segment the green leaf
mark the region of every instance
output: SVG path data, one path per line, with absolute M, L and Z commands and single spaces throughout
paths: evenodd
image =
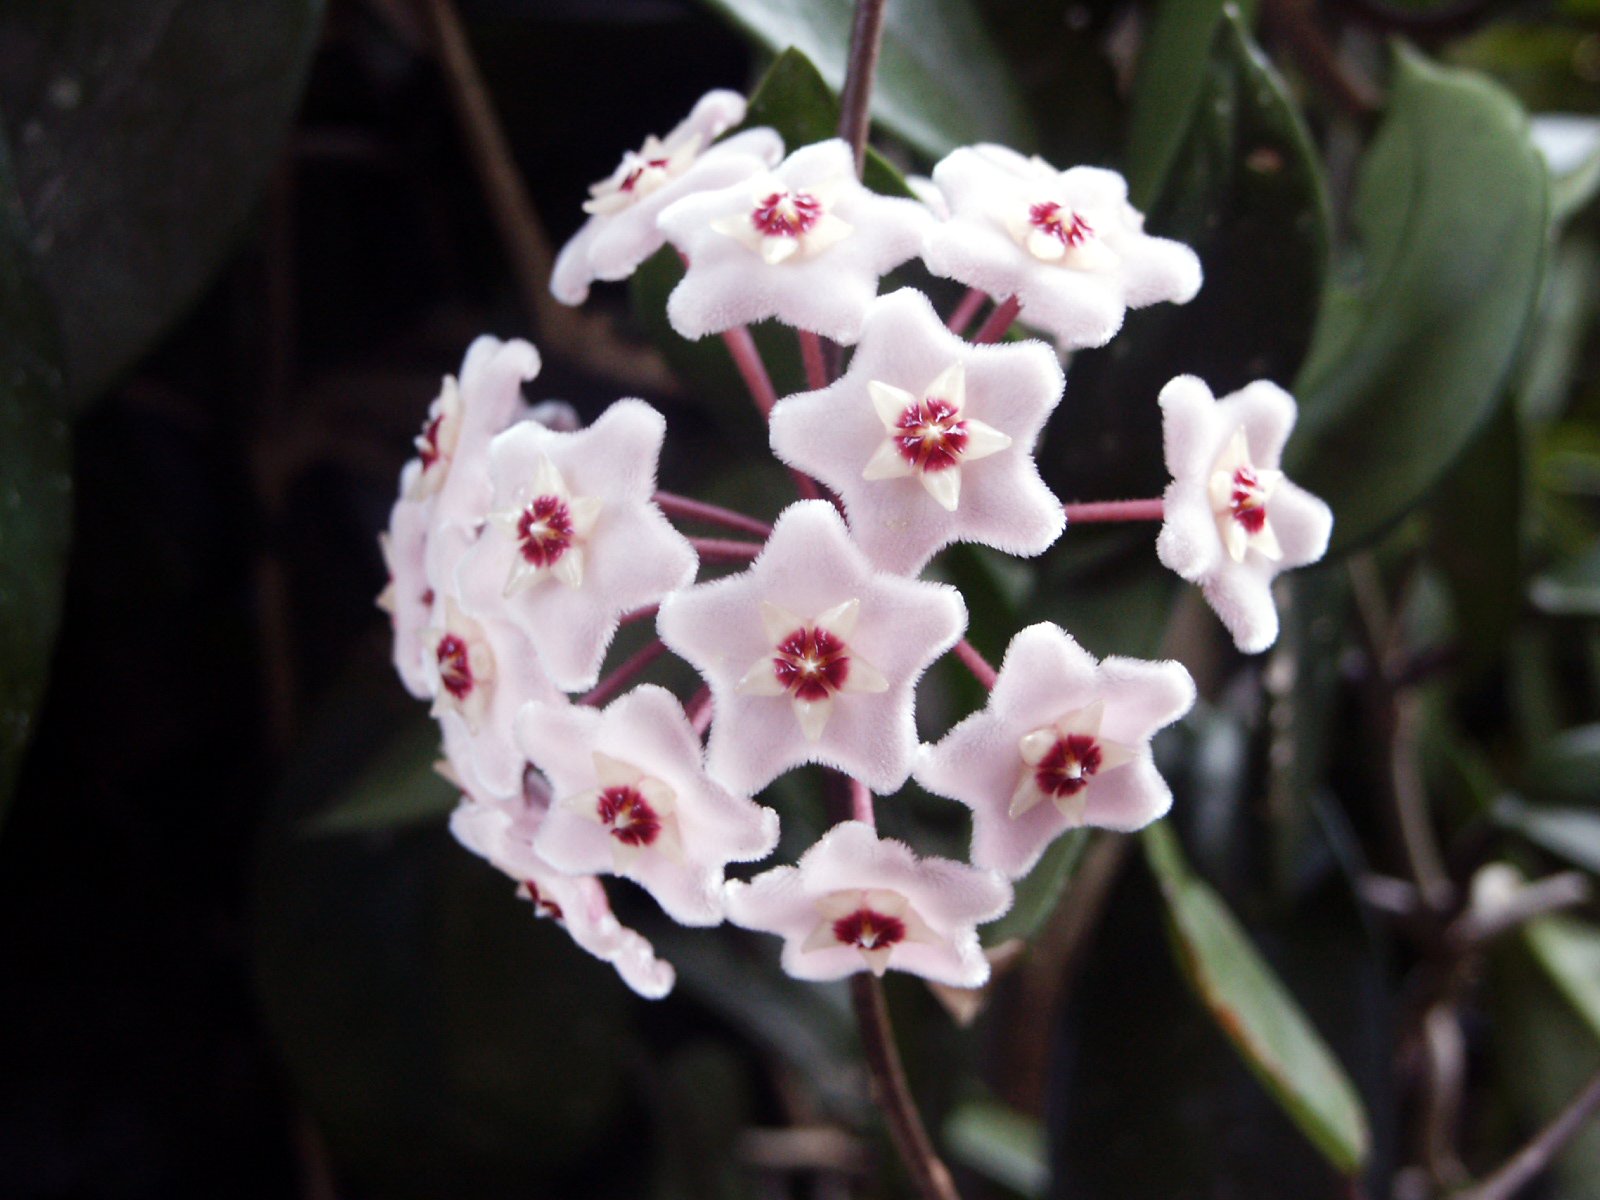
M 67 401 L 75 412 L 102 390 L 181 315 L 220 265 L 279 154 L 320 29 L 321 0 L 242 5 L 222 0 L 162 0 L 134 6 L 111 0 L 20 0 L 0 7 L 0 42 L 8 46 L 7 69 L 0 73 L 0 111 L 16 148 L 16 169 L 46 290 L 55 306 L 68 366 Z
M 1089 832 L 1083 828 L 1069 831 L 1056 840 L 1027 875 L 1016 881 L 1012 907 L 998 920 L 984 927 L 982 931 L 985 946 L 995 946 L 1014 938 L 1026 940 L 1032 938 L 1049 919 L 1076 871 L 1089 841 Z
M 1165 899 L 1174 947 L 1191 986 L 1253 1071 L 1326 1158 L 1339 1170 L 1351 1175 L 1360 1169 L 1370 1152 L 1371 1138 L 1363 1105 L 1350 1080 L 1294 999 L 1256 950 L 1220 897 L 1190 870 L 1174 833 L 1164 824 L 1156 824 L 1142 834 L 1147 857 Z
M 992 1101 L 974 1101 L 962 1104 L 951 1113 L 943 1126 L 943 1139 L 951 1157 L 1023 1197 L 1045 1197 L 1049 1182 L 1045 1134 L 1038 1121 Z
M 1030 120 L 1002 59 L 968 0 L 922 0 L 888 5 L 872 104 L 874 118 L 923 153 L 939 158 L 959 145 L 980 141 L 1000 141 L 1026 151 L 1036 143 Z M 844 82 L 854 4 L 849 0 L 707 0 L 709 5 L 774 53 L 793 47 L 815 62 L 836 92 Z
M 1600 722 L 1568 728 L 1535 746 L 1531 752 L 1524 769 L 1522 782 L 1524 790 L 1534 795 L 1600 803 Z
M 1529 139 L 1526 118 L 1513 98 L 1492 82 L 1466 71 L 1443 69 L 1400 45 L 1388 113 L 1363 163 L 1354 204 L 1354 223 L 1364 254 L 1329 290 L 1309 357 L 1294 388 L 1301 402 L 1300 428 L 1288 448 L 1285 469 L 1335 510 L 1334 547 L 1343 551 L 1376 534 L 1419 501 L 1440 479 L 1489 415 L 1509 377 L 1538 299 L 1547 247 L 1548 173 Z
M 437 724 L 420 715 L 372 761 L 353 785 L 326 810 L 309 819 L 304 826 L 305 833 L 321 836 L 391 830 L 428 822 L 440 829 L 457 801 L 460 792 L 434 770 L 441 754 Z
M 1149 209 L 1162 194 L 1166 181 L 1193 123 L 1202 118 L 1207 69 L 1207 58 L 1196 49 L 1211 44 L 1224 18 L 1225 0 L 1165 0 L 1158 7 L 1141 51 L 1131 99 L 1126 170 L 1132 203 L 1140 209 Z
M 1459 648 L 1462 667 L 1477 673 L 1494 664 L 1506 648 L 1522 604 L 1523 449 L 1520 424 L 1514 407 L 1504 398 L 1491 418 L 1460 460 L 1446 473 L 1430 510 L 1432 554 L 1449 584 L 1456 624 L 1454 642 Z
M 42 696 L 59 617 L 71 517 L 71 434 L 57 415 L 62 378 L 54 318 L 37 281 L 4 139 L 0 136 L 0 818 L 4 815 L 32 731 L 34 715 Z
M 840 113 L 839 99 L 812 61 L 801 51 L 791 48 L 779 55 L 752 93 L 741 129 L 763 126 L 776 130 L 790 150 L 837 136 Z M 873 148 L 868 146 L 863 174 L 865 185 L 883 195 L 915 197 L 901 173 Z
M 1515 830 L 1540 847 L 1600 876 L 1600 810 L 1530 804 L 1515 796 L 1504 796 L 1494 805 L 1493 818 L 1501 825 Z
M 1158 494 L 1165 485 L 1159 408 L 1154 402 L 1162 386 L 1179 373 L 1195 373 L 1222 395 L 1260 377 L 1289 379 L 1309 346 L 1325 275 L 1328 239 L 1327 203 L 1318 156 L 1282 81 L 1231 9 L 1219 23 L 1205 65 L 1197 111 L 1178 147 L 1166 193 L 1149 215 L 1151 232 L 1191 244 L 1204 264 L 1207 280 L 1196 298 L 1185 306 L 1163 304 L 1130 313 L 1124 330 L 1105 348 L 1073 356 L 1067 396 L 1046 434 L 1040 459 L 1047 481 L 1065 501 Z M 1140 553 L 1148 557 L 1148 539 L 1141 537 Z
M 1576 919 L 1560 916 L 1549 916 L 1528 923 L 1523 932 L 1524 940 L 1533 956 L 1597 1039 L 1600 1039 L 1600 929 Z

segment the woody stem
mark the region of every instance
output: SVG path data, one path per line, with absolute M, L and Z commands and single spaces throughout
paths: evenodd
M 851 977 L 851 996 L 870 1073 L 873 1099 L 887 1119 L 892 1138 L 922 1200 L 961 1200 L 949 1171 L 935 1151 L 910 1092 L 892 1028 L 881 983 L 874 975 L 859 973 Z
M 884 11 L 888 0 L 856 0 L 847 70 L 841 96 L 839 136 L 851 146 L 854 155 L 856 174 L 860 177 L 864 165 L 867 139 L 870 123 L 870 100 L 883 34 Z

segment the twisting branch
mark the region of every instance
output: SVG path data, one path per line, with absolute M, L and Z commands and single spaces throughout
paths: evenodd
M 858 0 L 855 9 L 847 71 L 841 97 L 839 136 L 851 145 L 854 154 L 856 173 L 860 176 L 864 166 L 866 145 L 870 123 L 870 100 L 881 44 L 886 0 Z
M 1553 1121 L 1492 1175 L 1475 1186 L 1453 1194 L 1452 1200 L 1509 1200 L 1548 1167 L 1557 1154 L 1576 1136 L 1600 1108 L 1600 1073 L 1597 1073 Z
M 851 977 L 851 995 L 869 1068 L 873 1098 L 888 1120 L 891 1135 L 922 1200 L 961 1200 L 949 1171 L 933 1147 L 911 1095 L 893 1033 L 880 980 L 869 974 L 859 973 Z
M 562 347 L 560 352 L 595 373 L 612 378 L 636 390 L 672 392 L 678 383 L 662 359 L 650 348 L 624 342 L 606 319 L 568 308 L 556 302 L 547 287 L 554 261 L 550 239 L 532 204 L 452 0 L 420 0 L 447 89 L 493 219 L 504 245 L 526 309 L 546 344 Z

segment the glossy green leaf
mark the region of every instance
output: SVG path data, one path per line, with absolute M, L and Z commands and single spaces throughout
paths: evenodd
M 1051 916 L 1077 869 L 1089 841 L 1089 831 L 1084 829 L 1069 830 L 1054 842 L 1031 871 L 1016 882 L 1012 906 L 1005 915 L 980 930 L 985 946 L 995 946 L 1011 939 L 1030 939 L 1041 929 Z
M 1530 922 L 1523 931 L 1524 940 L 1532 954 L 1562 994 L 1588 1026 L 1595 1038 L 1600 1039 L 1600 928 L 1576 919 L 1562 916 L 1549 916 Z
M 438 726 L 419 712 L 417 719 L 369 764 L 357 781 L 334 804 L 305 822 L 305 833 L 316 835 L 335 835 L 397 829 L 416 824 L 430 823 L 440 830 L 459 797 L 459 789 L 450 785 L 434 768 L 441 756 Z
M 750 96 L 746 117 L 740 128 L 764 126 L 776 130 L 789 150 L 837 136 L 840 113 L 839 99 L 812 61 L 799 50 L 791 48 L 779 55 Z M 868 145 L 863 175 L 866 185 L 881 194 L 909 197 L 913 195 L 902 174 L 874 148 Z
M 1160 413 L 1155 400 L 1162 386 L 1179 373 L 1197 374 L 1222 395 L 1260 377 L 1286 380 L 1295 372 L 1310 341 L 1324 282 L 1328 240 L 1328 209 L 1319 158 L 1280 77 L 1254 44 L 1243 22 L 1230 13 L 1221 18 L 1203 65 L 1202 94 L 1172 163 L 1170 185 L 1148 217 L 1150 232 L 1191 244 L 1204 266 L 1206 280 L 1197 297 L 1185 306 L 1163 304 L 1130 313 L 1126 325 L 1106 348 L 1073 355 L 1066 399 L 1049 426 L 1040 455 L 1041 470 L 1057 494 L 1069 501 L 1157 494 L 1169 481 L 1163 466 Z M 1142 530 L 1126 535 L 1147 558 L 1149 543 Z M 1070 530 L 1062 545 L 1075 542 Z
M 1529 756 L 1523 772 L 1523 789 L 1530 794 L 1556 799 L 1566 799 L 1600 803 L 1600 722 L 1567 729 L 1535 746 Z
M 1529 139 L 1526 118 L 1514 99 L 1493 83 L 1468 71 L 1442 69 L 1402 45 L 1397 57 L 1388 113 L 1362 165 L 1352 216 L 1363 253 L 1329 289 L 1308 360 L 1294 389 L 1301 400 L 1300 425 L 1286 455 L 1286 470 L 1335 511 L 1334 547 L 1344 550 L 1376 534 L 1419 501 L 1455 461 L 1500 398 L 1538 300 L 1547 244 L 1548 173 Z
M 1194 122 L 1204 119 L 1203 98 L 1206 88 L 1207 61 L 1195 48 L 1211 44 L 1224 19 L 1225 0 L 1165 0 L 1157 8 L 1141 52 L 1131 100 L 1126 168 L 1131 200 L 1138 208 L 1147 209 L 1158 199 Z
M 897 3 L 888 6 L 881 54 L 873 94 L 874 118 L 928 156 L 940 157 L 959 145 L 985 140 L 1002 142 L 1026 151 L 1035 144 L 1029 118 L 1003 61 L 968 0 L 919 0 L 917 4 Z M 843 85 L 854 4 L 847 0 L 708 0 L 709 5 L 775 53 L 793 47 L 813 61 L 835 92 Z
M 1549 805 L 1530 804 L 1517 797 L 1505 796 L 1494 805 L 1493 816 L 1499 824 L 1515 830 L 1540 847 L 1600 876 L 1600 810 Z
M 1045 1197 L 1049 1181 L 1049 1172 L 1044 1131 L 1037 1120 L 990 1101 L 973 1101 L 961 1105 L 950 1114 L 943 1127 L 943 1141 L 951 1157 L 1024 1198 Z
M 1448 582 L 1455 620 L 1454 644 L 1460 647 L 1459 662 L 1465 670 L 1480 671 L 1495 663 L 1505 650 L 1522 604 L 1523 445 L 1517 412 L 1512 404 L 1503 399 L 1483 430 L 1444 477 L 1430 509 L 1431 556 Z
M 1326 1158 L 1339 1170 L 1350 1174 L 1360 1169 L 1370 1152 L 1371 1136 L 1362 1102 L 1346 1074 L 1292 996 L 1262 958 L 1221 898 L 1187 866 L 1175 833 L 1161 822 L 1142 834 L 1147 857 L 1165 899 L 1173 944 L 1190 985 L 1253 1071 Z
M 0 817 L 4 814 L 43 693 L 58 621 L 71 518 L 70 434 L 58 415 L 62 378 L 54 318 L 37 282 L 4 140 L 0 137 Z
M 1550 169 L 1552 220 L 1559 225 L 1565 223 L 1589 204 L 1600 191 L 1600 117 L 1574 114 L 1544 114 L 1531 119 L 1533 136 Z
M 101 391 L 183 313 L 218 267 L 244 223 L 281 149 L 320 30 L 321 0 L 241 5 L 221 0 L 165 0 L 133 5 L 110 0 L 18 0 L 0 7 L 0 43 L 9 47 L 0 79 L 0 112 L 14 141 L 16 168 L 44 284 L 59 319 L 68 370 L 67 399 L 75 411 Z

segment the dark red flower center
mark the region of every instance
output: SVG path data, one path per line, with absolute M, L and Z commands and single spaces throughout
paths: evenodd
M 1267 520 L 1266 497 L 1256 473 L 1250 467 L 1239 467 L 1234 471 L 1229 506 L 1232 517 L 1251 535 L 1259 533 Z
M 436 655 L 441 684 L 456 700 L 463 700 L 473 689 L 474 681 L 469 655 L 469 648 L 465 640 L 456 634 L 447 633 L 437 642 Z
M 614 786 L 601 791 L 597 807 L 598 815 L 602 823 L 609 827 L 611 836 L 626 845 L 646 847 L 655 842 L 662 829 L 662 818 L 636 788 L 625 786 Z
M 853 946 L 868 951 L 887 948 L 905 940 L 907 932 L 905 924 L 901 919 L 863 907 L 833 921 L 832 933 L 840 944 Z
M 645 161 L 634 167 L 624 178 L 619 185 L 619 189 L 624 192 L 632 192 L 647 170 L 666 170 L 670 161 L 666 158 L 654 158 Z
M 573 527 L 569 510 L 565 502 L 556 496 L 545 495 L 536 498 L 525 506 L 518 520 L 516 530 L 519 549 L 524 559 L 536 567 L 548 567 L 556 563 L 573 543 Z
M 797 699 L 812 702 L 824 699 L 842 689 L 848 677 L 850 660 L 846 643 L 824 628 L 801 628 L 792 632 L 777 645 L 773 662 L 774 674 L 783 688 Z
M 541 892 L 537 884 L 531 880 L 526 880 L 523 885 L 528 898 L 532 902 L 537 916 L 542 917 L 547 917 L 559 922 L 564 921 L 564 915 L 560 905 Z
M 778 191 L 770 194 L 757 203 L 751 218 L 756 229 L 765 237 L 799 237 L 813 228 L 823 213 L 822 203 L 810 193 Z
M 442 412 L 428 418 L 416 442 L 420 460 L 424 471 L 430 470 L 441 457 L 439 438 L 444 417 Z
M 1066 247 L 1075 248 L 1084 244 L 1095 232 L 1092 226 L 1079 214 L 1055 202 L 1047 201 L 1032 205 L 1029 212 L 1029 221 L 1037 229 L 1056 238 Z
M 1070 734 L 1060 738 L 1035 768 L 1035 782 L 1042 793 L 1054 797 L 1072 796 L 1083 790 L 1102 764 L 1102 752 L 1095 738 L 1085 734 Z
M 959 417 L 959 410 L 944 399 L 923 399 L 907 407 L 896 424 L 895 445 L 904 459 L 921 472 L 934 472 L 957 466 L 969 440 L 965 422 Z

